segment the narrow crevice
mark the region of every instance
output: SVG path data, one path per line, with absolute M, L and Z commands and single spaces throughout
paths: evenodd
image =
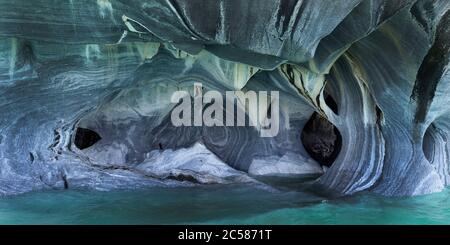
M 330 109 L 335 113 L 333 114 L 339 115 L 339 105 L 338 100 L 335 99 L 340 97 L 339 96 L 337 93 L 337 88 L 332 85 L 335 85 L 331 83 L 329 77 L 326 77 L 326 81 L 325 85 L 323 89 L 323 96 L 325 103 L 329 109 Z
M 384 116 L 382 110 L 377 106 L 375 106 L 376 114 L 376 123 L 381 131 L 382 127 L 381 126 L 384 120 Z
M 69 184 L 67 178 L 67 176 L 66 175 L 62 173 L 61 175 L 61 179 L 63 180 L 64 185 L 64 189 L 68 189 L 69 188 Z
M 35 159 L 34 154 L 31 152 L 29 152 L 29 158 L 31 163 L 33 163 Z
M 435 142 L 434 136 L 438 133 L 437 129 L 434 124 L 431 124 L 427 129 L 424 135 L 422 145 L 422 149 L 426 159 L 431 163 L 433 163 L 434 159 L 435 145 L 439 142 Z
M 197 184 L 201 183 L 196 179 L 196 178 L 190 175 L 184 174 L 170 174 L 164 179 L 173 180 L 174 180 L 182 182 L 189 182 Z
M 331 95 L 330 95 L 325 92 L 324 94 L 325 100 L 325 102 L 330 109 L 331 109 L 337 116 L 339 112 L 338 109 L 338 105 Z

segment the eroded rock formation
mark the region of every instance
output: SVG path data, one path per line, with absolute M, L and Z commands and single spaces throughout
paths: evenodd
M 140 186 L 238 182 L 257 183 L 251 176 L 283 176 L 316 175 L 311 187 L 339 195 L 351 194 L 365 190 L 387 195 L 417 195 L 440 191 L 450 182 L 448 138 L 450 134 L 450 71 L 450 1 L 444 0 L 247 0 L 122 0 L 12 1 L 0 0 L 0 141 L 0 194 L 12 194 L 45 188 L 127 188 Z M 171 124 L 170 114 L 175 105 L 169 100 L 174 91 L 187 90 L 194 96 L 193 84 L 201 81 L 204 91 L 280 91 L 280 131 L 275 137 L 259 137 L 259 127 L 248 126 L 192 127 L 176 127 Z M 255 120 L 254 115 L 248 114 L 246 120 Z

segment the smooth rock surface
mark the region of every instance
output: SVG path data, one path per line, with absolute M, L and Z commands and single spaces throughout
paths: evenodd
M 418 195 L 441 191 L 450 182 L 448 137 L 450 132 L 449 86 L 450 2 L 446 0 L 351 0 L 338 2 L 333 0 L 220 0 L 126 0 L 14 1 L 0 0 L 0 139 L 0 194 L 13 194 L 47 188 L 93 188 L 100 189 L 129 188 L 157 185 L 184 185 L 190 182 L 208 183 L 253 182 L 245 173 L 260 175 L 322 173 L 312 187 L 337 195 L 353 194 L 365 190 L 385 195 Z M 279 91 L 280 125 L 279 134 L 270 138 L 260 137 L 260 128 L 251 126 L 237 127 L 174 127 L 169 118 L 175 105 L 169 101 L 173 92 L 185 90 L 194 96 L 193 85 L 198 82 L 202 83 L 204 91 Z M 336 127 L 342 138 L 342 147 L 327 172 L 307 152 L 301 139 L 303 128 L 315 112 Z M 78 127 L 94 131 L 100 139 L 82 150 L 74 144 Z M 246 120 L 255 120 L 254 115 L 246 114 Z M 330 95 L 337 105 L 326 102 Z

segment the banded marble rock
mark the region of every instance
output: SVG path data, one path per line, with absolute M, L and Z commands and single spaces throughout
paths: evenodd
M 0 0 L 0 195 L 8 195 L 43 189 L 88 188 L 103 190 L 139 187 L 242 183 L 264 186 L 264 177 L 288 178 L 293 181 L 307 176 L 308 188 L 332 195 L 346 195 L 367 191 L 390 196 L 421 195 L 440 191 L 450 183 L 450 103 L 450 1 L 446 0 L 192 0 L 15 0 Z M 279 91 L 280 132 L 274 137 L 260 137 L 261 128 L 254 126 L 174 126 L 169 118 L 174 107 L 171 96 L 174 92 L 184 90 L 195 98 L 194 86 L 200 82 L 205 91 Z M 247 109 L 246 121 L 257 120 Z M 276 105 L 270 99 L 265 109 Z M 240 108 L 246 109 L 245 101 Z

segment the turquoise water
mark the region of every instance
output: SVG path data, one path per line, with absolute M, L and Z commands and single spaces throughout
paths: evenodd
M 0 224 L 450 224 L 450 191 L 424 196 L 405 198 L 386 198 L 365 194 L 333 200 L 326 200 L 307 193 L 292 191 L 272 192 L 247 186 L 211 186 L 191 188 L 153 188 L 145 190 L 103 192 L 75 190 L 38 192 L 25 194 L 17 196 L 0 198 Z

